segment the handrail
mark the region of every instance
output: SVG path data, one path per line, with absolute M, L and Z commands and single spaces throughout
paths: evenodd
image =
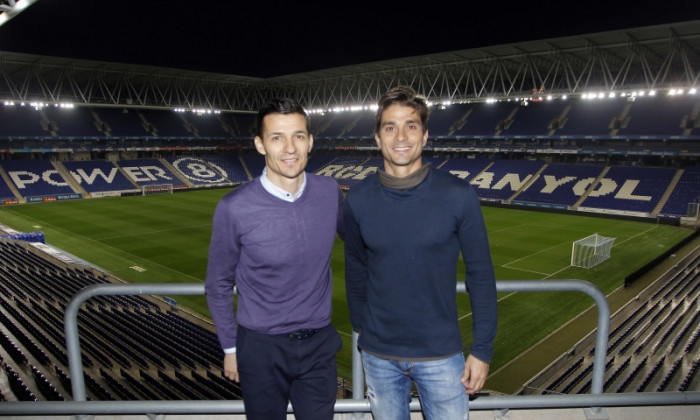
M 82 415 L 119 414 L 131 415 L 144 414 L 244 414 L 243 400 L 143 400 L 141 401 L 63 401 L 1 402 L 0 407 L 0 416 L 15 415 Z M 700 405 L 700 392 L 644 392 L 635 393 L 555 395 L 532 395 L 479 397 L 469 403 L 470 411 L 515 409 L 550 409 L 600 407 Z M 368 399 L 338 399 L 335 405 L 335 413 L 368 413 L 370 409 Z M 410 410 L 415 411 L 419 409 L 418 402 L 412 401 Z
M 71 383 L 74 401 L 58 402 L 7 402 L 0 405 L 0 415 L 12 413 L 28 415 L 49 414 L 100 414 L 107 413 L 140 414 L 158 413 L 163 414 L 183 414 L 244 413 L 243 401 L 87 401 L 84 381 L 77 323 L 77 316 L 81 305 L 89 298 L 100 295 L 131 295 L 148 294 L 171 295 L 204 295 L 204 285 L 200 283 L 181 284 L 104 284 L 88 286 L 76 294 L 67 307 L 64 322 Z M 497 281 L 497 292 L 569 291 L 581 291 L 592 297 L 598 307 L 598 317 L 591 393 L 574 395 L 481 396 L 470 402 L 470 410 L 522 408 L 565 408 L 577 407 L 598 409 L 609 406 L 692 405 L 700 404 L 700 392 L 627 393 L 603 394 L 603 381 L 610 317 L 609 307 L 605 296 L 593 284 L 580 280 L 524 280 L 520 281 Z M 369 412 L 369 401 L 364 398 L 364 383 L 357 345 L 357 334 L 353 333 L 353 399 L 340 399 L 336 401 L 335 413 Z M 417 399 L 412 399 L 411 410 L 420 410 L 420 404 Z M 456 285 L 458 293 L 467 291 L 464 282 Z
M 204 294 L 204 285 L 200 283 L 189 283 L 187 284 L 102 284 L 89 286 L 81 290 L 71 301 L 66 310 L 65 319 L 65 331 L 73 397 L 75 401 L 85 401 L 86 397 L 77 325 L 77 317 L 80 307 L 85 300 L 98 295 L 157 294 L 178 295 L 199 295 Z M 609 319 L 610 315 L 609 306 L 605 297 L 595 286 L 590 283 L 578 280 L 542 280 L 530 281 L 498 281 L 496 287 L 498 292 L 509 292 L 520 291 L 524 292 L 541 291 L 578 291 L 586 293 L 593 298 L 599 309 L 591 393 L 596 394 L 602 393 L 603 387 L 606 346 L 609 329 Z M 353 342 L 353 396 L 364 394 L 364 383 L 355 336 Z M 466 292 L 466 285 L 462 282 L 456 284 L 457 292 Z

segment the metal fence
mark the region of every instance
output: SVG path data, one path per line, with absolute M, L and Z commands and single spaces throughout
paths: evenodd
M 66 310 L 64 322 L 73 401 L 7 402 L 0 404 L 0 415 L 73 415 L 126 414 L 241 414 L 245 411 L 242 401 L 203 400 L 197 401 L 87 401 L 80 349 L 77 319 L 80 306 L 88 299 L 95 296 L 120 295 L 204 295 L 204 287 L 202 283 L 186 284 L 103 284 L 86 287 L 73 298 Z M 546 292 L 563 291 L 582 292 L 588 294 L 597 305 L 598 315 L 591 389 L 590 394 L 568 395 L 542 395 L 480 396 L 470 402 L 470 410 L 493 410 L 547 408 L 585 408 L 593 417 L 600 416 L 603 407 L 677 405 L 700 405 L 700 392 L 674 392 L 602 394 L 610 317 L 609 306 L 605 297 L 594 285 L 580 280 L 566 279 L 562 280 L 544 280 L 500 281 L 496 283 L 498 292 Z M 369 400 L 364 398 L 364 379 L 357 345 L 357 334 L 353 333 L 352 385 L 353 399 L 338 399 L 335 406 L 335 413 L 369 413 Z M 420 402 L 415 397 L 411 402 L 411 411 L 420 411 Z M 457 292 L 466 292 L 465 284 L 458 283 Z

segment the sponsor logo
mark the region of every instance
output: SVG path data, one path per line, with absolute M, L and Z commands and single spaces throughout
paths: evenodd
M 200 159 L 188 157 L 176 159 L 172 164 L 179 171 L 187 178 L 195 183 L 211 184 L 228 183 L 228 175 L 226 171 L 217 165 Z

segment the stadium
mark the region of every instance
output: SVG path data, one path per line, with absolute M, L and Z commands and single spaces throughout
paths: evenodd
M 252 145 L 253 112 L 268 98 L 285 95 L 301 98 L 309 112 L 315 140 L 307 171 L 333 178 L 347 191 L 383 166 L 374 138 L 374 99 L 395 84 L 412 85 L 431 100 L 430 135 L 424 156 L 432 165 L 474 185 L 481 201 L 499 283 L 590 284 L 604 296 L 609 314 L 603 349 L 598 344 L 601 307 L 588 296 L 566 290 L 499 290 L 499 327 L 487 390 L 473 400 L 473 418 L 696 418 L 700 401 L 700 306 L 700 239 L 698 233 L 700 198 L 700 21 L 689 21 L 369 63 L 265 79 L 82 60 L 0 51 L 0 364 L 0 415 L 66 418 L 77 415 L 124 418 L 162 415 L 198 418 L 219 414 L 243 419 L 239 388 L 221 375 L 221 352 L 203 297 L 196 287 L 204 279 L 213 208 L 223 195 L 261 173 L 265 162 Z M 363 393 L 354 388 L 353 337 L 344 296 L 343 244 L 337 239 L 333 253 L 334 295 L 333 323 L 345 341 L 339 357 L 337 418 L 369 418 Z M 174 293 L 154 292 L 93 295 L 78 306 L 79 367 L 68 346 L 65 319 L 79 293 L 105 286 L 148 286 L 172 285 Z M 459 293 L 461 323 L 466 347 L 471 335 L 471 309 L 464 293 Z M 0 1 L 0 16 L 12 14 L 19 1 Z M 82 373 L 84 388 L 75 388 L 75 373 Z M 463 264 L 456 283 L 463 283 Z

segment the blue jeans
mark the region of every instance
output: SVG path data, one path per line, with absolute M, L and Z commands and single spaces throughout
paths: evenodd
M 384 359 L 362 352 L 362 360 L 369 401 L 374 420 L 410 420 L 411 387 L 415 380 L 419 396 L 422 410 L 426 420 L 469 420 L 469 398 L 461 381 L 461 377 L 464 371 L 464 357 L 462 353 L 443 359 L 419 362 L 406 362 Z

